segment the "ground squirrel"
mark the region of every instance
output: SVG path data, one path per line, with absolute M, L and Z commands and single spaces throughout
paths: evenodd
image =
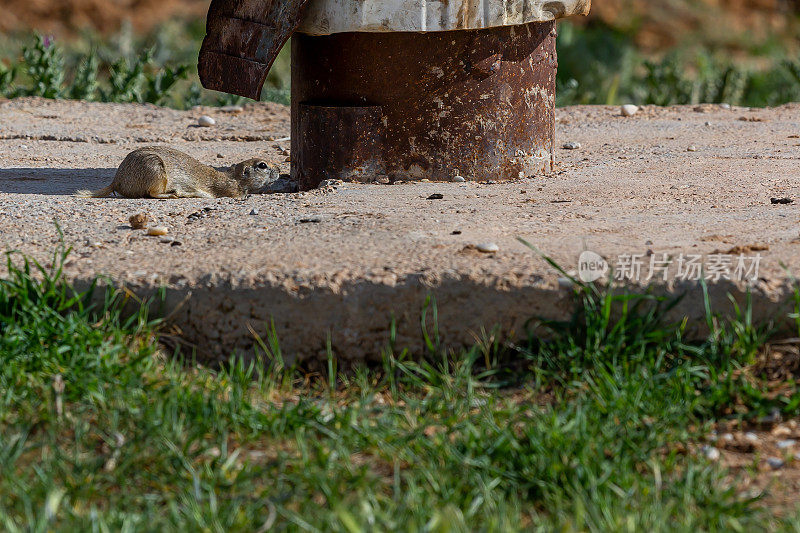
M 111 185 L 96 191 L 83 190 L 76 192 L 75 196 L 84 198 L 109 196 L 115 193 L 124 197 L 133 198 L 149 197 L 162 199 L 173 198 L 202 198 L 231 197 L 240 198 L 251 192 L 259 191 L 279 179 L 279 172 L 277 167 L 257 158 L 247 160 L 233 166 L 228 171 L 221 171 L 200 162 L 187 154 L 171 148 L 159 146 L 152 146 L 138 149 L 128 154 L 119 167 Z

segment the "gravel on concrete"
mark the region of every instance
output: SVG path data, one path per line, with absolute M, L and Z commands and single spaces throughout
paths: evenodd
M 258 155 L 288 171 L 289 108 L 274 104 L 248 104 L 235 113 L 207 108 L 179 111 L 149 106 L 24 99 L 0 100 L 0 247 L 47 261 L 58 241 L 55 219 L 73 250 L 66 267 L 67 277 L 81 284 L 100 274 L 143 295 L 165 286 L 167 297 L 159 312 L 169 315 L 173 330 L 210 357 L 253 351 L 253 331 L 262 336 L 273 319 L 287 360 L 323 356 L 329 332 L 335 352 L 347 359 L 376 358 L 388 342 L 388 329 L 393 316 L 398 326 L 397 347 L 421 348 L 420 313 L 428 294 L 436 296 L 442 340 L 451 345 L 469 343 L 480 330 L 498 324 L 508 336 L 519 336 L 530 316 L 565 317 L 571 309 L 570 283 L 517 238 L 523 238 L 574 274 L 582 251 L 591 250 L 613 265 L 625 254 L 642 256 L 642 274 L 635 288 L 654 281 L 666 293 L 688 293 L 675 312 L 689 316 L 689 330 L 703 331 L 699 283 L 646 275 L 651 261 L 688 254 L 743 254 L 761 257 L 758 278 L 752 284 L 755 317 L 770 317 L 791 298 L 790 272 L 797 273 L 800 262 L 800 218 L 797 204 L 771 203 L 771 198 L 800 198 L 800 103 L 764 110 L 710 106 L 702 114 L 689 107 L 641 107 L 634 116 L 622 117 L 618 106 L 571 107 L 557 110 L 557 137 L 581 144 L 582 150 L 561 150 L 556 171 L 504 183 L 457 183 L 333 184 L 311 192 L 254 195 L 246 199 L 79 199 L 69 196 L 78 189 L 97 189 L 110 183 L 117 165 L 129 151 L 150 144 L 168 144 L 216 167 Z M 728 291 L 741 299 L 745 284 L 724 279 L 710 279 L 712 299 L 721 311 L 729 311 Z M 154 238 L 130 227 L 129 217 L 146 213 L 149 227 L 167 227 L 169 239 Z M 496 253 L 480 253 L 475 243 L 496 243 Z M 214 128 L 196 126 L 204 114 L 214 118 Z M 686 146 L 702 138 L 702 150 L 687 152 Z

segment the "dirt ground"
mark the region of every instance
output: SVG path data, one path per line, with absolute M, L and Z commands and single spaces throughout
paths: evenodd
M 797 203 L 773 203 L 800 199 L 800 103 L 762 111 L 718 106 L 646 108 L 633 117 L 622 117 L 616 107 L 579 107 L 558 109 L 558 144 L 577 142 L 580 149 L 558 149 L 559 171 L 506 183 L 445 183 L 349 184 L 297 194 L 254 195 L 244 200 L 216 199 L 149 200 L 72 198 L 74 190 L 106 186 L 126 152 L 148 144 L 169 144 L 217 167 L 258 155 L 287 168 L 289 109 L 276 104 L 249 104 L 240 115 L 203 108 L 185 112 L 148 106 L 20 99 L 0 102 L 0 246 L 47 261 L 58 243 L 55 219 L 73 251 L 65 268 L 69 278 L 82 283 L 101 273 L 143 295 L 167 287 L 163 313 L 169 313 L 176 332 L 212 356 L 253 350 L 253 330 L 262 336 L 273 319 L 287 358 L 321 357 L 329 332 L 335 351 L 345 358 L 375 357 L 388 342 L 388 328 L 393 318 L 398 324 L 397 346 L 420 347 L 420 313 L 429 294 L 436 296 L 442 340 L 451 344 L 468 343 L 483 329 L 497 324 L 509 335 L 519 335 L 530 316 L 565 317 L 571 308 L 569 283 L 544 260 L 517 240 L 521 236 L 573 273 L 583 250 L 597 253 L 624 274 L 627 254 L 638 254 L 639 279 L 630 268 L 623 282 L 634 287 L 652 283 L 670 294 L 688 294 L 676 312 L 690 317 L 690 330 L 702 331 L 702 296 L 697 279 L 677 274 L 677 258 L 700 254 L 707 269 L 715 254 L 759 260 L 757 279 L 750 284 L 757 318 L 771 318 L 792 301 L 791 273 L 800 268 L 800 232 Z M 728 275 L 709 280 L 712 299 L 721 312 L 729 310 L 728 291 L 741 298 L 746 286 L 733 273 L 732 263 Z M 128 217 L 141 212 L 170 229 L 166 239 L 130 229 Z M 216 116 L 214 128 L 196 127 L 197 117 L 205 112 Z M 666 283 L 656 267 L 661 259 L 670 259 Z M 495 243 L 500 250 L 491 254 L 477 251 L 484 243 Z

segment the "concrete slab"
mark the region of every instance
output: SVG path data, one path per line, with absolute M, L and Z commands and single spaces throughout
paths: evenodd
M 17 249 L 45 261 L 57 244 L 56 219 L 73 251 L 65 272 L 80 284 L 101 273 L 143 295 L 165 286 L 174 329 L 210 357 L 253 350 L 252 328 L 261 335 L 272 318 L 287 358 L 321 357 L 329 333 L 335 351 L 345 359 L 375 358 L 386 344 L 392 316 L 398 324 L 397 346 L 420 349 L 420 312 L 429 293 L 436 297 L 442 341 L 454 345 L 471 342 L 473 335 L 496 324 L 509 335 L 519 335 L 530 316 L 565 317 L 570 309 L 569 291 L 558 273 L 516 238 L 528 240 L 567 269 L 576 269 L 581 251 L 595 251 L 625 274 L 625 254 L 640 254 L 641 276 L 620 281 L 637 288 L 647 284 L 651 262 L 670 261 L 666 283 L 655 268 L 658 290 L 687 294 L 678 312 L 690 317 L 690 327 L 701 327 L 702 303 L 698 281 L 677 277 L 678 260 L 699 254 L 709 273 L 720 260 L 714 253 L 729 256 L 728 277 L 709 281 L 716 306 L 727 309 L 727 292 L 740 296 L 747 285 L 732 275 L 740 254 L 752 263 L 760 255 L 758 278 L 751 283 L 757 316 L 768 317 L 792 298 L 791 274 L 800 268 L 800 103 L 762 111 L 717 106 L 646 108 L 627 119 L 612 107 L 578 107 L 558 109 L 558 144 L 580 142 L 580 149 L 558 149 L 559 171 L 506 183 L 448 183 L 350 184 L 298 194 L 255 195 L 243 200 L 182 200 L 78 199 L 68 196 L 77 189 L 105 187 L 125 153 L 147 144 L 169 144 L 216 166 L 258 155 L 287 168 L 289 109 L 275 104 L 251 104 L 238 114 L 206 109 L 183 112 L 147 106 L 18 99 L 0 102 L 0 249 Z M 142 211 L 169 230 L 170 243 L 128 228 L 128 216 Z M 211 114 L 218 120 L 214 128 L 193 127 L 200 114 Z M 499 246 L 497 253 L 480 253 L 473 246 L 491 241 Z M 770 199 L 793 198 L 799 203 L 773 204 Z

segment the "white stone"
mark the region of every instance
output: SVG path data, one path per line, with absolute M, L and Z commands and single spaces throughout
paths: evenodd
M 557 281 L 560 288 L 572 288 L 575 286 L 575 282 L 571 279 L 567 277 L 563 276 L 560 276 Z
M 783 467 L 785 463 L 782 459 L 774 457 L 770 457 L 766 459 L 766 460 L 769 466 L 774 469 L 779 469 Z
M 465 178 L 457 174 L 451 178 L 451 181 L 454 182 L 462 183 L 466 181 Z
M 480 243 L 475 246 L 477 250 L 483 253 L 494 253 L 499 251 L 499 246 L 492 242 L 487 242 L 485 243 Z
M 621 106 L 620 111 L 623 116 L 628 117 L 635 115 L 639 111 L 639 107 L 635 105 L 630 104 L 626 104 Z
M 703 454 L 710 460 L 715 461 L 719 459 L 721 454 L 719 450 L 712 446 L 705 445 L 702 449 Z
M 198 118 L 198 125 L 202 127 L 208 127 L 213 126 L 217 123 L 216 122 L 213 118 L 207 115 L 204 115 Z
M 753 442 L 757 442 L 759 439 L 757 435 L 752 432 L 748 432 L 744 434 L 744 438 L 748 441 Z
M 792 447 L 796 444 L 796 440 L 792 439 L 786 439 L 784 440 L 778 441 L 776 445 L 780 449 L 786 449 Z
M 222 112 L 236 114 L 240 113 L 244 111 L 244 107 L 237 105 L 231 105 L 229 106 L 224 106 L 220 108 L 221 113 Z
M 581 144 L 577 142 L 568 142 L 563 144 L 563 149 L 570 150 L 574 150 L 579 149 L 581 148 Z
M 695 152 L 698 150 L 696 146 L 695 145 L 691 145 L 687 147 L 687 151 L 691 152 Z
M 167 234 L 169 229 L 163 226 L 154 226 L 147 229 L 147 235 L 150 236 L 162 236 Z

